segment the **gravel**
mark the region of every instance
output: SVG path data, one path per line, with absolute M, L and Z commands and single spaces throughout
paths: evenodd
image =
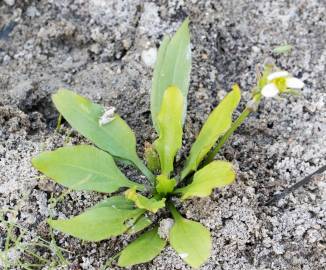
M 216 190 L 209 198 L 188 200 L 178 206 L 184 216 L 202 223 L 210 229 L 213 239 L 212 257 L 201 267 L 206 270 L 269 269 L 300 269 L 323 270 L 326 264 L 326 194 L 325 175 L 315 177 L 313 181 L 271 206 L 264 206 L 265 202 L 275 194 L 326 164 L 326 82 L 325 77 L 326 55 L 326 6 L 323 0 L 266 1 L 194 0 L 188 1 L 164 0 L 150 1 L 128 0 L 120 1 L 87 0 L 25 1 L 5 1 L 0 3 L 0 203 L 4 217 L 27 229 L 21 241 L 28 244 L 37 235 L 50 240 L 49 229 L 44 221 L 49 217 L 66 217 L 77 214 L 101 199 L 102 195 L 94 193 L 71 192 L 53 208 L 51 197 L 58 198 L 65 190 L 46 179 L 41 179 L 30 163 L 31 158 L 43 150 L 86 141 L 66 125 L 60 132 L 55 131 L 57 115 L 49 96 L 60 87 L 72 89 L 108 107 L 113 106 L 135 131 L 139 145 L 138 150 L 141 155 L 145 141 L 153 141 L 155 134 L 151 124 L 149 106 L 149 93 L 156 51 L 165 33 L 173 33 L 186 16 L 190 18 L 193 63 L 183 150 L 179 158 L 186 156 L 189 147 L 209 113 L 236 81 L 242 89 L 242 101 L 237 115 L 250 98 L 250 89 L 254 86 L 256 69 L 271 61 L 304 81 L 306 86 L 299 97 L 264 100 L 256 112 L 251 115 L 223 148 L 218 158 L 232 161 L 237 171 L 237 183 L 221 190 Z M 55 231 L 57 245 L 70 251 L 63 254 L 70 263 L 69 269 L 98 269 L 132 239 L 129 235 L 95 243 L 86 243 Z M 159 256 L 149 263 L 133 267 L 131 269 L 189 269 L 171 248 L 167 247 Z M 274 47 L 287 43 L 295 47 L 289 54 L 279 55 L 272 52 Z M 0 250 L 4 247 L 5 235 L 4 224 L 0 224 Z M 135 179 L 139 177 L 133 169 L 125 168 L 126 175 Z M 49 258 L 49 253 L 40 248 L 38 254 Z M 20 253 L 11 248 L 13 262 Z M 120 269 L 113 263 L 111 269 Z

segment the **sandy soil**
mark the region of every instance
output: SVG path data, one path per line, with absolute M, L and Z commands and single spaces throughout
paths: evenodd
M 257 113 L 253 113 L 222 150 L 219 158 L 232 161 L 237 169 L 238 176 L 235 184 L 222 190 L 216 190 L 210 198 L 187 201 L 180 209 L 185 216 L 198 221 L 210 228 L 214 247 L 212 256 L 202 268 L 206 270 L 233 269 L 302 269 L 320 270 L 326 268 L 326 189 L 325 176 L 316 177 L 314 181 L 272 206 L 263 205 L 270 197 L 326 163 L 326 82 L 325 77 L 326 55 L 326 4 L 324 0 L 262 1 L 201 0 L 181 1 L 100 0 L 16 1 L 0 1 L 0 203 L 4 218 L 28 229 L 21 241 L 26 244 L 37 236 L 50 240 L 49 231 L 45 221 L 50 216 L 66 217 L 78 213 L 102 198 L 100 194 L 71 191 L 54 209 L 50 204 L 51 197 L 59 197 L 64 190 L 50 181 L 37 179 L 38 174 L 30 165 L 30 158 L 45 149 L 53 149 L 66 143 L 74 144 L 84 140 L 66 126 L 59 132 L 54 131 L 57 114 L 50 101 L 50 94 L 60 87 L 66 87 L 83 94 L 102 104 L 116 106 L 118 111 L 136 132 L 141 154 L 145 140 L 152 141 L 155 136 L 150 120 L 149 97 L 152 69 L 142 55 L 145 50 L 158 47 L 164 33 L 173 32 L 186 16 L 190 16 L 191 26 L 193 63 L 188 114 L 185 129 L 185 149 L 180 155 L 185 157 L 188 144 L 193 141 L 207 115 L 234 82 L 239 83 L 243 91 L 242 109 L 250 95 L 250 89 L 254 86 L 256 68 L 261 68 L 264 62 L 273 60 L 280 67 L 303 79 L 306 85 L 300 97 L 264 101 Z M 56 232 L 57 245 L 71 251 L 63 254 L 70 263 L 69 269 L 99 269 L 107 259 L 127 244 L 128 236 L 95 243 L 86 243 Z M 131 269 L 189 269 L 170 247 L 152 262 Z M 295 48 L 290 54 L 278 56 L 271 52 L 274 47 L 287 42 Z M 0 228 L 0 249 L 4 249 L 6 232 L 2 224 Z M 51 252 L 38 248 L 39 256 L 51 259 Z M 13 251 L 12 260 L 19 256 L 28 261 L 30 257 Z M 126 174 L 138 178 L 134 171 L 127 169 Z

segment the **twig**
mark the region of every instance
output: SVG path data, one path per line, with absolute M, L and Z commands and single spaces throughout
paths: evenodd
M 267 201 L 265 205 L 270 205 L 285 197 L 287 195 L 295 190 L 311 181 L 315 175 L 318 175 L 322 173 L 326 170 L 326 165 L 317 170 L 311 174 L 307 176 L 300 181 L 286 189 L 281 193 L 274 196 L 274 197 Z

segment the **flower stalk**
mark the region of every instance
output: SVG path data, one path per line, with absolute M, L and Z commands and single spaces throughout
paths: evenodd
M 249 115 L 251 112 L 255 111 L 258 106 L 261 99 L 261 94 L 256 94 L 251 101 L 250 103 L 249 101 L 246 107 L 236 120 L 234 121 L 229 129 L 223 136 L 219 141 L 217 144 L 209 153 L 203 164 L 203 166 L 207 165 L 208 164 L 212 161 L 213 161 L 216 155 L 220 150 L 228 139 L 234 132 L 244 121 Z

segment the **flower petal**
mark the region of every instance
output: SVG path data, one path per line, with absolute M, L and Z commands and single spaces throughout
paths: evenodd
M 274 83 L 270 83 L 266 85 L 265 85 L 262 90 L 261 93 L 263 96 L 268 98 L 277 96 L 279 92 L 279 91 L 275 84 Z
M 304 84 L 300 79 L 292 77 L 291 78 L 287 78 L 286 81 L 286 85 L 288 88 L 297 89 L 302 89 L 304 86 Z
M 269 75 L 268 74 L 267 80 L 270 81 L 275 80 L 273 79 L 288 77 L 289 75 L 290 74 L 286 71 L 277 71 L 279 72 L 274 72 Z

